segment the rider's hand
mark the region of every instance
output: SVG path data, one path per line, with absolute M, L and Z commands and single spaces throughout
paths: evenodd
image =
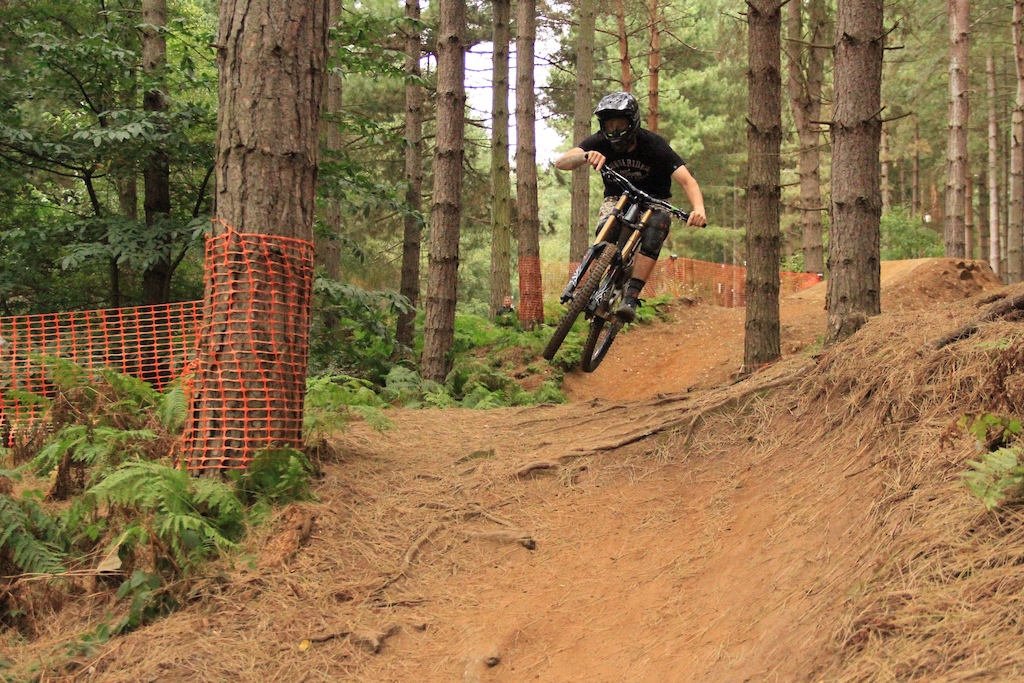
M 585 152 L 585 159 L 595 170 L 600 171 L 606 161 L 606 157 L 599 152 L 592 150 Z
M 703 208 L 692 210 L 689 214 L 689 218 L 687 221 L 687 226 L 702 227 L 706 226 L 706 216 Z

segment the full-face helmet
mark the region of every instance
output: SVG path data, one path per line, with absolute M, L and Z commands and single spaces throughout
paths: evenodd
M 635 96 L 628 92 L 618 91 L 604 96 L 593 111 L 599 122 L 602 133 L 615 151 L 621 152 L 627 151 L 635 139 L 640 126 L 640 117 L 639 104 Z

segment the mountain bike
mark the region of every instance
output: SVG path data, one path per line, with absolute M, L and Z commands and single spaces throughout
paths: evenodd
M 593 372 L 602 362 L 624 323 L 615 313 L 632 274 L 634 257 L 639 248 L 642 232 L 647 226 L 655 210 L 660 209 L 685 222 L 689 217 L 688 213 L 639 189 L 623 176 L 612 169 L 601 168 L 602 177 L 623 189 L 615 208 L 599 227 L 597 236 L 571 277 L 560 298 L 561 304 L 568 304 L 568 308 L 543 352 L 543 357 L 549 361 L 553 358 L 581 313 L 590 320 L 588 336 L 584 347 L 581 367 L 586 372 Z

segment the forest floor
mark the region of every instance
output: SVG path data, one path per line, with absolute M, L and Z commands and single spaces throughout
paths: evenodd
M 679 304 L 666 323 L 638 326 L 620 337 L 605 363 L 593 374 L 570 373 L 565 384 L 571 403 L 495 410 L 394 410 L 386 432 L 356 422 L 338 441 L 311 502 L 294 504 L 281 513 L 264 537 L 251 539 L 247 558 L 195 583 L 195 602 L 167 618 L 105 644 L 59 669 L 45 671 L 43 680 L 162 681 L 302 681 L 516 683 L 681 683 L 693 681 L 1024 681 L 1020 514 L 1011 507 L 993 516 L 960 483 L 966 460 L 976 456 L 972 439 L 954 429 L 958 418 L 1000 397 L 1013 408 L 1015 379 L 1024 373 L 1005 356 L 1024 332 L 1012 319 L 986 322 L 969 338 L 940 348 L 931 343 L 981 315 L 993 295 L 1014 296 L 1024 290 L 1002 287 L 984 263 L 934 259 L 883 264 L 883 312 L 847 343 L 822 351 L 825 283 L 782 299 L 783 359 L 739 382 L 735 377 L 743 358 L 743 310 Z M 67 643 L 70 618 L 84 627 L 103 618 L 111 604 L 89 605 L 67 607 L 21 653 L 1 652 L 6 659 L 39 662 Z

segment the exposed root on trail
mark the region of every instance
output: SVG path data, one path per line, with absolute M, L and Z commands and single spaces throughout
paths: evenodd
M 989 322 L 999 319 L 1018 319 L 1024 309 L 1024 292 L 1011 296 L 1009 292 L 1003 292 L 993 297 L 987 297 L 980 303 L 985 304 L 998 301 L 981 315 L 956 329 L 941 336 L 926 344 L 922 351 L 935 351 L 955 342 L 965 339 L 977 333 L 983 323 Z

